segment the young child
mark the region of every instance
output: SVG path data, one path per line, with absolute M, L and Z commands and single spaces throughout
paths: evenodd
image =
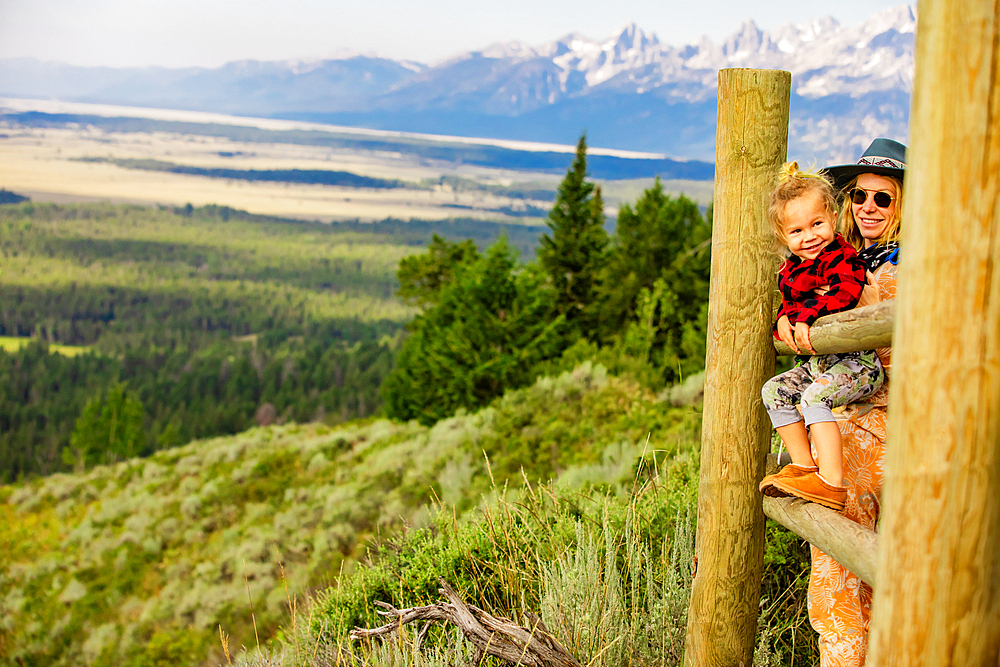
M 840 511 L 844 506 L 847 492 L 843 484 L 843 460 L 841 434 L 831 410 L 872 394 L 884 380 L 884 372 L 875 351 L 797 357 L 794 368 L 767 381 L 761 393 L 771 421 L 790 454 L 793 462 L 776 474 L 764 478 L 759 489 L 769 496 L 796 496 Z M 813 351 L 809 335 L 810 327 L 818 317 L 855 307 L 866 283 L 865 267 L 855 251 L 835 229 L 836 201 L 832 183 L 820 174 L 800 171 L 796 162 L 783 165 L 777 186 L 772 194 L 768 214 L 775 233 L 792 254 L 780 267 L 779 286 L 783 299 L 775 327 L 775 335 L 796 351 Z M 807 433 L 811 432 L 819 464 L 813 457 Z

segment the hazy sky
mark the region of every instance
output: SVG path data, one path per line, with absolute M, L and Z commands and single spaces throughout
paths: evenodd
M 762 29 L 771 30 L 784 23 L 832 16 L 845 25 L 858 24 L 884 8 L 904 4 L 898 0 L 844 0 L 834 3 L 811 0 L 629 0 L 280 0 L 0 0 L 0 58 L 29 57 L 82 65 L 136 66 L 155 65 L 176 66 L 197 65 L 214 66 L 237 59 L 305 59 L 354 52 L 432 63 L 463 51 L 481 48 L 496 42 L 518 40 L 535 46 L 574 31 L 601 40 L 632 20 L 667 43 L 679 45 L 697 41 L 704 35 L 717 42 L 734 32 L 745 19 L 753 18 Z

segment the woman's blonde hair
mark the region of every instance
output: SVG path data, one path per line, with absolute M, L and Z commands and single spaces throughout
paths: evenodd
M 839 226 L 845 240 L 858 250 L 862 250 L 865 246 L 865 239 L 861 235 L 850 202 L 846 201 L 848 193 L 856 187 L 860 174 L 852 179 L 844 188 L 842 192 L 845 199 L 845 203 L 841 210 Z M 902 216 L 902 198 L 903 182 L 895 177 L 880 174 L 878 175 L 892 182 L 894 190 L 893 194 L 895 205 L 893 214 L 884 232 L 876 241 L 880 245 L 898 241 L 900 234 L 900 223 Z
M 810 192 L 816 192 L 820 197 L 826 209 L 835 216 L 838 212 L 835 189 L 829 178 L 824 174 L 811 170 L 801 170 L 798 163 L 793 161 L 784 164 L 779 171 L 777 184 L 772 192 L 768 209 L 768 218 L 774 234 L 780 242 L 785 243 L 784 229 L 785 221 L 785 210 L 788 203 Z

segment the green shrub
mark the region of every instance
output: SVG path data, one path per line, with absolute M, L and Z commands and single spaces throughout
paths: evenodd
M 128 657 L 127 667 L 177 667 L 185 665 L 195 665 L 203 661 L 213 637 L 207 632 L 184 629 L 157 630 L 146 642 L 134 646 Z

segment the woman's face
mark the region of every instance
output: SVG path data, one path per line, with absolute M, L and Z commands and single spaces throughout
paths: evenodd
M 867 197 L 862 205 L 851 203 L 854 218 L 860 234 L 865 240 L 866 247 L 872 245 L 886 230 L 895 215 L 898 195 L 895 184 L 891 179 L 875 174 L 866 173 L 859 176 L 856 187 L 867 192 Z M 892 198 L 888 206 L 884 208 L 877 206 L 874 201 L 874 192 L 887 192 Z

